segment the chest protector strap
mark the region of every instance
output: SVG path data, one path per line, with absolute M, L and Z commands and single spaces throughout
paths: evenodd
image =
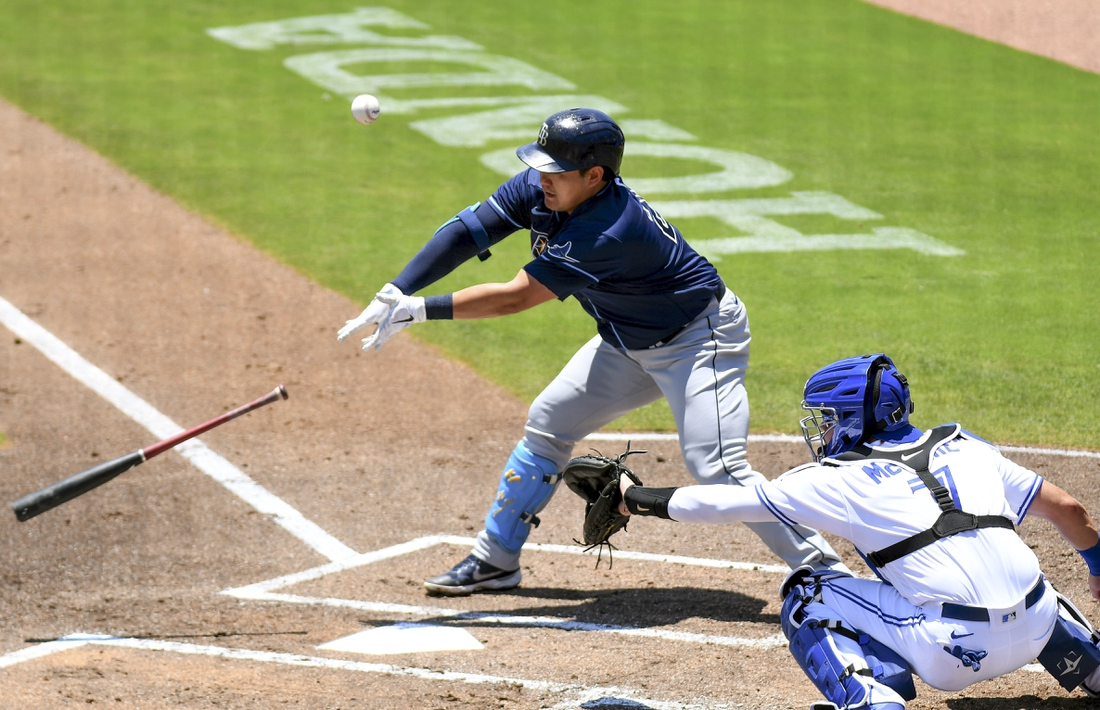
M 938 482 L 929 470 L 932 455 L 942 444 L 955 438 L 960 430 L 959 424 L 945 424 L 932 430 L 925 444 L 916 449 L 906 448 L 891 450 L 875 450 L 863 443 L 833 459 L 844 462 L 868 459 L 886 459 L 913 470 L 924 484 L 942 511 L 939 517 L 932 527 L 897 543 L 866 555 L 868 561 L 878 568 L 951 535 L 982 528 L 1004 528 L 1016 531 L 1014 524 L 1006 517 L 995 515 L 975 515 L 959 510 L 946 487 Z

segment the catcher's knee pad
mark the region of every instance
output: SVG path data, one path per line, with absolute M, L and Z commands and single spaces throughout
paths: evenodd
M 515 448 L 507 461 L 493 505 L 485 519 L 486 532 L 507 551 L 516 552 L 522 547 L 532 527 L 540 524 L 536 514 L 544 508 L 554 493 L 561 477 L 555 464 L 547 459 L 532 453 L 521 440 Z
M 1081 686 L 1090 696 L 1097 697 L 1100 692 L 1100 647 L 1100 637 L 1081 613 L 1068 599 L 1058 593 L 1059 613 L 1052 635 L 1038 658 L 1043 667 L 1069 692 Z
M 904 700 L 914 699 L 916 692 L 910 667 L 904 659 L 883 644 L 826 616 L 829 609 L 820 603 L 820 588 L 813 575 L 807 575 L 791 584 L 785 597 L 781 614 L 782 629 L 789 642 L 790 652 L 809 678 L 828 700 L 840 708 L 902 707 Z

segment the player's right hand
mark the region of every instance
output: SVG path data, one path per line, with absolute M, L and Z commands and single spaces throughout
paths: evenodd
M 395 289 L 396 293 L 379 293 L 375 299 L 389 305 L 389 310 L 372 335 L 362 339 L 362 350 L 372 349 L 376 352 L 390 339 L 399 332 L 413 323 L 418 323 L 426 321 L 426 309 L 425 298 L 416 296 L 407 296 Z
M 387 320 L 397 298 L 403 295 L 399 289 L 388 282 L 382 288 L 367 307 L 359 316 L 354 319 L 346 321 L 345 325 L 338 331 L 338 341 L 343 341 L 348 337 L 368 325 L 379 325 Z
M 621 497 L 618 508 L 620 514 L 629 517 L 631 514 L 626 502 L 625 497 L 628 490 L 635 485 L 630 476 L 620 476 L 620 489 Z

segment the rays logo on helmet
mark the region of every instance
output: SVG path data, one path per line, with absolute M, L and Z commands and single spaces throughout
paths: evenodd
M 536 141 L 519 147 L 516 152 L 518 158 L 529 167 L 541 172 L 555 173 L 589 169 L 598 166 L 605 167 L 604 178 L 610 180 L 618 175 L 622 160 L 625 138 L 621 129 L 609 115 L 595 109 L 583 108 L 572 108 L 552 115 L 544 121 L 539 131 Z

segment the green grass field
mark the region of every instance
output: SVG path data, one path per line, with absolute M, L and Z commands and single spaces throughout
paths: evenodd
M 435 1 L 386 4 L 431 29 L 377 29 L 386 36 L 452 35 L 480 44 L 487 53 L 517 59 L 576 84 L 573 93 L 597 95 L 630 108 L 627 117 L 663 121 L 696 137 L 698 145 L 762 157 L 794 173 L 783 185 L 700 194 L 649 196 L 652 201 L 783 198 L 800 191 L 827 191 L 883 217 L 870 224 L 815 213 L 770 217 L 804 234 L 869 233 L 872 227 L 911 228 L 965 252 L 962 256 L 929 256 L 907 249 L 725 254 L 715 265 L 748 307 L 754 336 L 749 385 L 755 431 L 796 431 L 801 384 L 814 369 L 838 357 L 874 351 L 890 353 L 915 387 L 919 426 L 958 420 L 987 439 L 1100 449 L 1100 407 L 1092 385 L 1100 375 L 1100 216 L 1095 195 L 1100 153 L 1100 77 L 852 0 L 681 2 L 454 3 Z M 280 1 L 223 3 L 151 0 L 10 0 L 0 5 L 0 95 L 316 280 L 364 304 L 456 210 L 488 196 L 504 178 L 478 162 L 482 154 L 527 141 L 508 137 L 482 147 L 446 147 L 410 127 L 410 122 L 484 110 L 470 107 L 426 109 L 411 115 L 387 114 L 367 129 L 350 119 L 349 100 L 284 67 L 288 56 L 354 49 L 364 44 L 283 44 L 261 50 L 241 49 L 207 35 L 210 28 L 354 11 L 355 4 Z M 595 329 L 576 304 L 569 300 L 497 321 L 425 324 L 413 331 L 529 401 Z M 508 280 L 527 260 L 527 235 L 516 234 L 485 263 L 472 261 L 427 292 L 440 293 L 485 280 Z M 704 162 L 627 156 L 625 181 L 713 171 Z M 536 94 L 517 87 L 394 89 L 399 98 Z M 692 242 L 744 235 L 716 218 L 673 219 Z M 617 423 L 625 428 L 669 428 L 668 408 L 656 405 Z M 439 64 L 393 61 L 353 69 L 392 74 L 453 71 Z

